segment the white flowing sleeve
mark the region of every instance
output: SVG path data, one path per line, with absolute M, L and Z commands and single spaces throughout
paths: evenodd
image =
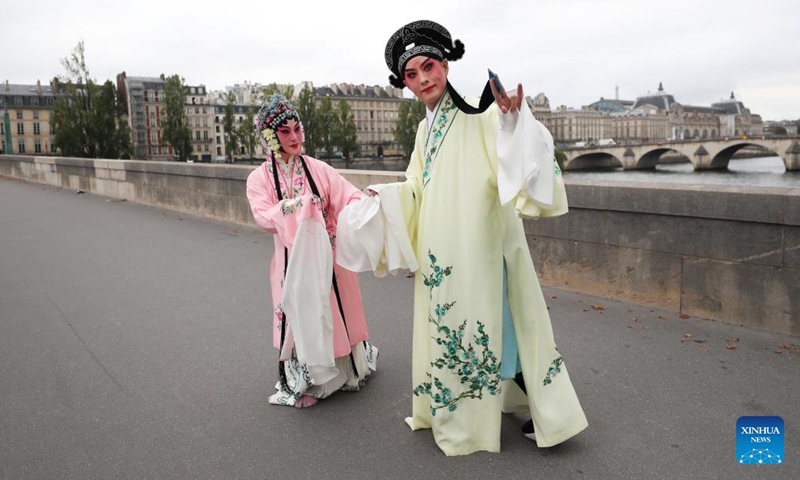
M 283 210 L 285 218 L 286 232 L 294 232 L 283 288 L 281 304 L 288 323 L 288 329 L 285 348 L 290 350 L 293 341 L 298 361 L 308 366 L 308 372 L 315 385 L 322 385 L 338 375 L 338 370 L 335 366 L 333 339 L 333 324 L 330 298 L 333 264 L 331 245 L 321 210 L 321 202 L 316 196 L 307 195 L 287 201 Z M 287 352 L 282 352 L 282 358 L 286 358 Z
M 399 193 L 401 182 L 369 186 L 379 194 L 371 197 L 364 195 L 361 200 L 351 203 L 344 208 L 338 219 L 337 236 L 337 251 L 336 262 L 342 267 L 355 272 L 373 271 L 379 278 L 389 273 L 394 274 L 401 269 L 417 270 L 418 266 L 405 224 Z
M 498 186 L 500 201 L 503 206 L 517 198 L 517 203 L 530 201 L 541 210 L 551 209 L 554 205 L 554 186 L 555 174 L 554 147 L 552 135 L 539 121 L 534 118 L 530 110 L 524 105 L 519 112 L 500 114 L 499 129 L 497 140 L 498 166 Z

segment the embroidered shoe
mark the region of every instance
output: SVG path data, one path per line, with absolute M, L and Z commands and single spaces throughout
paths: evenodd
M 526 422 L 522 427 L 522 431 L 525 437 L 531 440 L 535 441 L 535 433 L 533 425 L 532 419 Z
M 307 408 L 313 406 L 317 403 L 317 399 L 309 395 L 303 395 L 298 399 L 297 399 L 294 405 L 297 408 Z

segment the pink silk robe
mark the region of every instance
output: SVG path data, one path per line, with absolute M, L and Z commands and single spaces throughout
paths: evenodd
M 306 165 L 317 186 L 322 202 L 322 212 L 326 228 L 331 241 L 334 263 L 334 268 L 346 322 L 346 326 L 342 319 L 332 285 L 329 298 L 333 321 L 334 357 L 347 356 L 351 351 L 351 346 L 369 339 L 357 274 L 341 267 L 335 263 L 336 250 L 335 235 L 339 214 L 346 205 L 361 198 L 361 191 L 348 182 L 332 166 L 305 155 Z M 284 248 L 288 247 L 291 258 L 291 238 L 295 237 L 298 223 L 295 219 L 286 219 L 282 209 L 291 208 L 292 200 L 304 195 L 311 195 L 312 191 L 299 160 L 295 159 L 295 163 L 289 175 L 284 176 L 282 170 L 278 168 L 278 177 L 284 200 L 279 202 L 274 186 L 272 160 L 267 160 L 250 174 L 247 181 L 247 195 L 255 221 L 268 232 L 273 233 L 275 251 L 270 263 L 270 279 L 273 304 L 273 345 L 280 349 L 281 301 L 283 296 Z

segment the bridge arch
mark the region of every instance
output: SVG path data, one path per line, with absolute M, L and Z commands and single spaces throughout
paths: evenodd
M 655 168 L 662 156 L 666 153 L 673 152 L 685 157 L 686 153 L 676 149 L 666 146 L 661 147 L 657 147 L 647 151 L 638 158 L 633 168 L 638 169 L 651 169 Z
M 787 171 L 800 171 L 800 135 L 794 136 L 769 136 L 707 139 L 703 140 L 663 140 L 651 143 L 631 143 L 627 142 L 617 145 L 566 148 L 562 150 L 566 158 L 564 169 L 569 170 L 596 168 L 613 168 L 621 166 L 625 169 L 640 169 L 653 168 L 659 163 L 663 163 L 662 156 L 668 152 L 673 151 L 689 160 L 692 164 L 695 170 L 720 169 L 726 168 L 729 162 L 737 152 L 748 146 L 760 147 L 760 151 L 753 152 L 758 156 L 776 156 L 781 158 Z M 712 134 L 720 132 L 712 130 Z
M 602 168 L 615 168 L 623 166 L 623 162 L 618 158 L 612 154 L 595 152 L 580 155 L 566 162 L 565 161 L 564 170 L 576 170 Z
M 739 141 L 729 145 L 727 145 L 718 152 L 714 154 L 708 167 L 711 169 L 722 169 L 727 168 L 732 157 L 740 150 L 749 146 L 756 146 L 764 149 L 765 156 L 774 156 L 781 157 L 780 153 L 765 145 L 761 144 L 757 141 L 749 141 Z

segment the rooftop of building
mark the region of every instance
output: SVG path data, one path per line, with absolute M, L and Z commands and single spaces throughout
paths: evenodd
M 316 96 L 325 97 L 356 98 L 394 99 L 403 99 L 402 89 L 397 89 L 393 87 L 368 86 L 364 85 L 340 84 L 330 84 L 332 85 L 321 87 L 315 87 Z
M 53 96 L 54 92 L 53 87 L 49 84 L 44 84 L 40 83 L 30 85 L 26 84 L 12 84 L 5 82 L 0 85 L 0 95 L 9 96 Z

